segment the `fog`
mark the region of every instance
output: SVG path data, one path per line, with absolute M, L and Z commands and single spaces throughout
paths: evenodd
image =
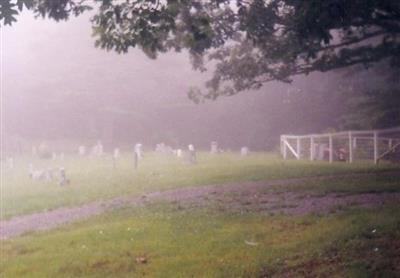
M 188 98 L 187 93 L 191 86 L 201 87 L 208 76 L 207 72 L 203 74 L 192 70 L 188 55 L 184 53 L 170 53 L 161 55 L 155 60 L 150 59 L 139 49 L 131 49 L 128 54 L 121 55 L 95 48 L 89 20 L 89 13 L 65 22 L 36 19 L 29 13 L 23 13 L 12 27 L 1 28 L 2 36 L 2 129 L 6 145 L 11 149 L 16 143 L 28 146 L 33 142 L 50 141 L 60 141 L 72 143 L 102 141 L 107 149 L 116 146 L 132 146 L 138 141 L 150 146 L 162 141 L 175 147 L 192 143 L 201 148 L 208 148 L 211 141 L 216 140 L 222 148 L 235 149 L 245 145 L 258 150 L 274 149 L 281 133 L 317 132 L 337 126 L 337 116 L 340 112 L 340 107 L 335 107 L 339 100 L 332 100 L 329 87 L 337 77 L 332 74 L 318 74 L 296 78 L 292 84 L 270 82 L 256 92 L 246 92 L 230 97 L 222 97 L 216 100 L 197 105 Z M 302 98 L 311 91 L 318 91 L 318 99 Z M 290 99 L 294 93 L 298 103 L 294 104 Z M 321 102 L 330 104 L 321 107 Z M 308 108 L 305 112 L 301 105 Z

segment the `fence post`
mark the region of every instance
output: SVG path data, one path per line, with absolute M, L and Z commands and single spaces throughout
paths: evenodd
M 329 163 L 332 163 L 333 161 L 333 141 L 332 136 L 333 135 L 329 134 Z
M 312 135 L 310 138 L 310 160 L 312 161 L 314 158 L 314 148 L 315 150 L 314 145 L 314 138 Z
M 374 142 L 374 164 L 377 164 L 378 162 L 378 132 L 376 131 L 374 131 L 374 138 L 373 136 Z
M 297 160 L 300 160 L 301 144 L 300 146 L 300 138 L 297 138 L 296 145 L 296 149 L 298 156 L 297 155 Z
M 283 135 L 282 139 L 283 149 L 283 157 L 286 161 L 287 157 L 287 147 L 285 143 L 286 139 Z
M 349 163 L 352 163 L 353 161 L 353 144 L 352 135 L 351 131 L 348 132 L 349 142 Z

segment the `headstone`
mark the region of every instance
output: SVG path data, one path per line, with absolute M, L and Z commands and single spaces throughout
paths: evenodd
M 80 147 L 79 145 L 78 152 L 78 153 L 80 156 L 84 156 L 86 154 L 86 150 L 85 146 L 81 145 Z
M 103 154 L 103 146 L 100 140 L 98 141 L 97 141 L 96 145 L 93 146 L 91 152 L 93 156 L 102 156 Z
M 138 164 L 139 158 L 137 153 L 135 149 L 133 156 L 134 156 L 134 169 L 136 170 L 138 168 Z
M 61 167 L 59 170 L 59 175 L 60 179 L 59 181 L 59 185 L 62 186 L 69 184 L 69 179 L 67 179 L 66 174 L 65 168 Z
M 119 148 L 115 148 L 113 153 L 113 157 L 116 159 L 118 159 L 120 156 L 120 152 Z
M 241 148 L 241 156 L 247 156 L 249 153 L 249 148 L 245 146 Z
M 170 154 L 168 155 L 175 154 L 176 156 L 176 151 L 170 146 L 169 146 L 162 142 L 163 143 L 156 144 L 156 146 L 155 151 L 162 154 Z
M 7 160 L 7 165 L 10 170 L 12 170 L 14 167 L 14 161 L 13 157 L 8 157 Z
M 177 149 L 176 152 L 176 156 L 178 157 L 182 157 L 182 150 L 181 149 Z
M 115 148 L 113 154 L 112 159 L 113 167 L 115 170 L 116 166 L 116 162 L 120 155 L 120 152 L 118 148 Z
M 164 151 L 165 145 L 162 141 L 162 143 L 157 144 L 156 149 L 157 152 L 159 152 L 163 153 Z
M 49 168 L 45 171 L 44 172 L 44 177 L 45 181 L 50 182 L 53 180 L 53 170 L 50 168 Z
M 211 154 L 217 154 L 218 152 L 218 143 L 216 141 L 212 141 L 214 142 L 211 142 Z
M 192 164 L 196 164 L 197 162 L 197 158 L 195 149 L 193 145 L 191 143 L 189 146 L 188 144 L 189 155 L 188 160 L 189 158 L 189 163 Z
M 98 141 L 97 146 L 97 156 L 102 156 L 104 151 L 103 149 L 103 145 L 102 145 L 101 141 Z
M 33 165 L 31 162 L 29 165 L 29 177 L 32 179 L 36 180 L 40 180 L 44 178 L 44 171 L 42 170 L 34 170 Z
M 135 146 L 134 151 L 136 154 L 138 159 L 142 159 L 143 158 L 143 154 L 142 145 L 141 143 L 137 143 Z

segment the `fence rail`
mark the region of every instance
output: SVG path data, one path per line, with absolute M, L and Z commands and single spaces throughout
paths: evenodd
M 381 160 L 389 160 L 400 161 L 400 126 L 395 128 L 374 130 L 352 131 L 347 131 L 331 133 L 300 135 L 281 135 L 280 141 L 281 143 L 281 153 L 284 159 L 294 158 L 300 160 L 300 159 L 319 160 L 325 160 L 331 163 L 334 161 L 345 161 L 351 163 L 357 160 L 371 160 L 376 164 Z

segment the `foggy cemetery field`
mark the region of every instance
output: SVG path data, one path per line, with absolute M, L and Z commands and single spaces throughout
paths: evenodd
M 246 181 L 269 180 L 345 173 L 364 172 L 376 172 L 400 169 L 396 164 L 384 163 L 376 167 L 369 162 L 349 164 L 339 162 L 332 164 L 305 161 L 285 161 L 276 154 L 272 153 L 255 153 L 244 158 L 237 152 L 214 155 L 201 151 L 198 156 L 199 161 L 197 166 L 185 164 L 182 159 L 172 156 L 167 156 L 153 152 L 146 154 L 146 158 L 140 161 L 139 169 L 134 170 L 133 153 L 123 153 L 117 162 L 114 169 L 111 155 L 100 157 L 71 155 L 67 155 L 63 161 L 46 160 L 24 156 L 14 158 L 14 169 L 7 169 L 6 164 L 2 164 L 3 177 L 2 186 L 2 218 L 7 218 L 18 215 L 52 209 L 59 207 L 79 205 L 91 201 L 105 199 L 127 194 L 134 194 L 138 195 L 149 192 L 160 191 L 172 188 Z M 64 167 L 72 184 L 64 186 L 59 186 L 56 179 L 52 181 L 33 180 L 28 177 L 28 166 L 31 162 L 36 169 Z
M 198 165 L 189 165 L 177 157 L 156 153 L 146 153 L 138 168 L 134 170 L 132 153 L 122 153 L 114 168 L 110 154 L 99 157 L 65 155 L 63 163 L 71 183 L 60 187 L 56 181 L 48 182 L 31 180 L 28 176 L 27 166 L 30 162 L 38 168 L 45 168 L 61 162 L 23 157 L 15 157 L 15 168 L 5 170 L 2 194 L 2 222 L 34 213 L 50 213 L 60 207 L 78 207 L 88 203 L 101 202 L 110 206 L 100 214 L 56 227 L 47 231 L 30 231 L 2 240 L 2 255 L 0 274 L 5 277 L 129 277 L 136 276 L 163 277 L 233 277 L 318 275 L 333 277 L 356 276 L 363 273 L 393 275 L 399 271 L 400 179 L 398 164 L 383 163 L 377 166 L 361 162 L 351 164 L 340 162 L 332 163 L 289 160 L 285 161 L 274 153 L 253 153 L 245 157 L 236 152 L 214 155 L 207 152 L 198 152 Z
M 58 0 L 0 0 L 0 277 L 292 277 L 400 277 L 400 0 L 351 1 L 345 0 L 251 0 L 186 1 Z

